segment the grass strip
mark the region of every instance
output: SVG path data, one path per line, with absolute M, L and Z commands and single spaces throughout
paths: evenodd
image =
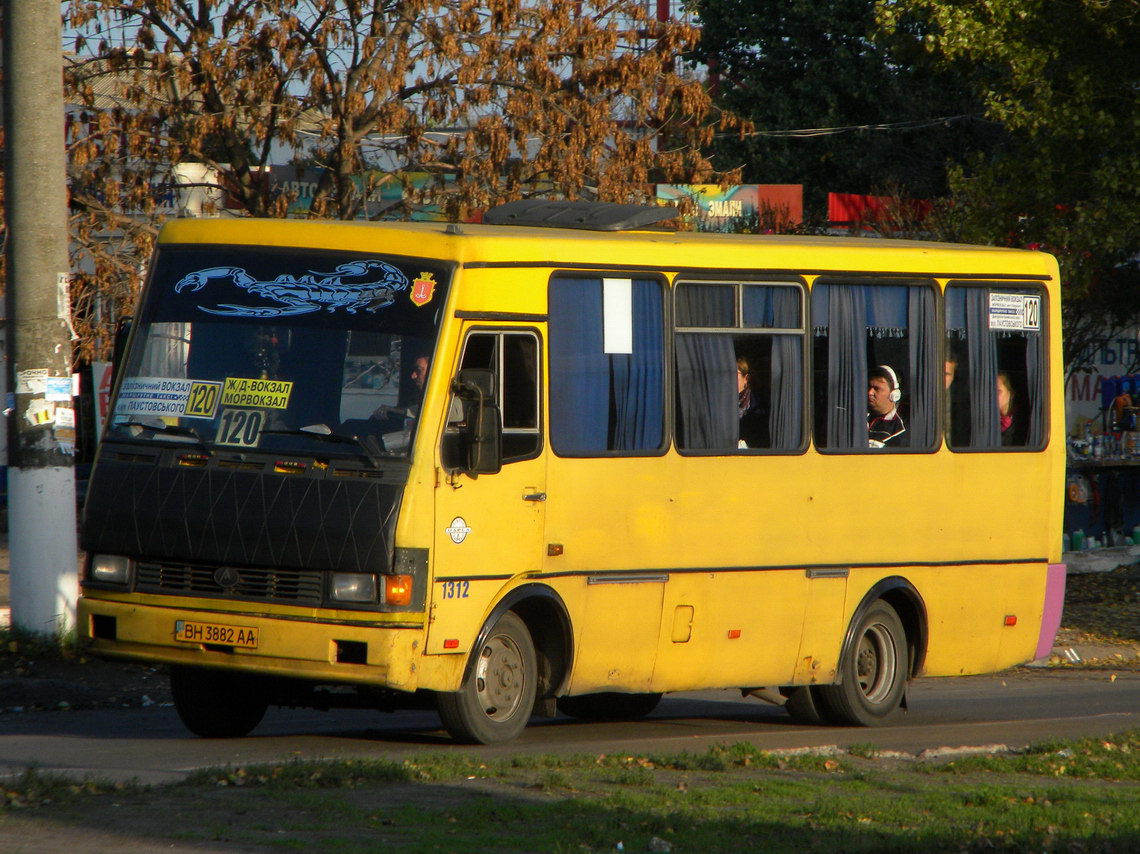
M 56 820 L 97 828 L 112 808 L 116 824 L 148 839 L 242 846 L 257 851 L 386 852 L 616 851 L 915 852 L 940 851 L 1135 852 L 1140 846 L 1140 730 L 1105 738 L 1047 742 L 1019 752 L 934 759 L 882 753 L 868 745 L 815 753 L 766 752 L 747 744 L 724 745 L 696 754 L 535 756 L 482 760 L 460 752 L 435 753 L 401 760 L 363 759 L 223 767 L 199 771 L 177 784 L 147 789 L 72 782 L 32 771 L 6 785 L 7 810 L 52 805 Z

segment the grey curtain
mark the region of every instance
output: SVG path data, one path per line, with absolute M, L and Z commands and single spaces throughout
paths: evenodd
M 769 425 L 772 447 L 782 449 L 797 449 L 802 442 L 803 409 L 803 340 L 800 336 L 776 335 L 772 342 L 771 367 L 771 410 L 769 416 Z M 800 326 L 800 291 L 793 288 L 766 288 L 772 295 L 772 325 L 776 328 L 794 328 Z
M 678 446 L 687 449 L 726 450 L 736 448 L 739 431 L 736 386 L 736 362 L 732 339 L 728 334 L 677 334 Z
M 863 288 L 868 304 L 868 323 L 881 333 L 892 332 L 899 334 L 905 333 L 908 319 L 906 294 L 912 289 L 907 287 L 879 285 Z
M 967 289 L 966 302 L 967 328 L 967 349 L 969 361 L 969 387 L 970 397 L 974 404 L 970 413 L 970 443 L 971 447 L 995 448 L 1001 446 L 1001 435 L 996 395 L 996 386 L 998 369 L 996 338 L 989 330 L 989 288 L 974 287 Z
M 1044 412 L 1044 373 L 1042 365 L 1042 351 L 1041 340 L 1042 336 L 1040 332 L 1028 332 L 1026 336 L 1027 405 L 1022 409 L 1021 417 L 1029 419 L 1026 435 L 1026 446 L 1037 447 L 1044 441 L 1044 431 L 1043 418 L 1039 415 Z
M 867 326 L 864 287 L 849 285 L 832 285 L 825 288 L 828 307 L 828 362 L 826 447 L 845 450 L 866 448 L 868 444 L 866 413 L 866 332 Z
M 908 353 L 910 367 L 907 429 L 911 435 L 910 448 L 928 448 L 934 445 L 936 433 L 936 399 L 943 372 L 939 361 L 935 325 L 935 301 L 933 292 L 929 288 L 911 287 L 908 291 L 908 302 L 907 309 L 909 322 Z
M 731 336 L 724 334 L 685 333 L 676 335 L 677 387 L 678 406 L 677 417 L 677 443 L 680 448 L 699 450 L 728 450 L 737 447 L 739 431 L 736 384 L 736 358 Z M 713 287 L 685 286 L 677 290 L 677 308 L 678 326 L 723 326 L 727 309 L 730 324 L 732 314 L 731 289 Z

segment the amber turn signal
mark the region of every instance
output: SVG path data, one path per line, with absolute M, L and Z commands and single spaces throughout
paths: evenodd
M 413 581 L 412 575 L 386 575 L 384 579 L 384 604 L 399 606 L 405 606 L 411 604 Z

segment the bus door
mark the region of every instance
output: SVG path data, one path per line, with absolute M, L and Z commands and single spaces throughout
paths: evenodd
M 435 492 L 434 571 L 433 606 L 427 652 L 456 652 L 455 639 L 459 639 L 459 651 L 466 650 L 476 635 L 489 604 L 503 585 L 520 573 L 541 568 L 546 492 L 545 460 L 541 452 L 540 407 L 541 343 L 534 330 L 470 327 L 465 334 L 460 361 L 455 370 L 480 369 L 493 371 L 502 425 L 502 467 L 499 473 L 472 475 L 444 472 Z M 460 432 L 461 410 L 452 401 L 441 450 L 445 470 L 450 467 L 449 440 Z

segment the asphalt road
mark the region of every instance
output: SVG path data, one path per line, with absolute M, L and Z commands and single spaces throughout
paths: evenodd
M 250 737 L 230 740 L 195 739 L 183 728 L 172 708 L 159 707 L 113 711 L 55 711 L 0 714 L 0 775 L 18 773 L 29 767 L 108 779 L 158 783 L 176 780 L 195 768 L 305 758 L 394 758 L 436 750 L 460 750 L 479 757 L 528 753 L 651 753 L 700 752 L 715 744 L 749 743 L 770 750 L 863 744 L 914 754 L 935 748 L 995 745 L 1019 747 L 1049 738 L 1108 734 L 1140 726 L 1140 671 L 1021 670 L 996 676 L 917 680 L 911 687 L 908 713 L 898 724 L 874 729 L 797 725 L 779 708 L 729 690 L 667 696 L 649 719 L 629 723 L 582 723 L 567 718 L 535 719 L 518 741 L 484 748 L 452 745 L 433 712 L 394 713 L 273 709 Z

